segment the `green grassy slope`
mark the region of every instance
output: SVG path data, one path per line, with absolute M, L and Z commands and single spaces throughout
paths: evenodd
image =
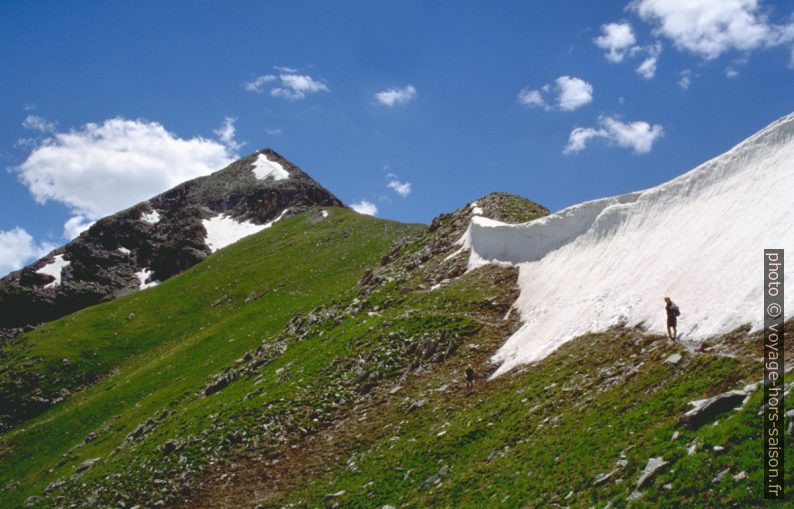
M 376 317 L 363 314 L 310 331 L 351 347 L 347 357 L 354 361 L 365 351 L 374 353 L 363 366 L 397 363 L 405 376 L 386 378 L 365 398 L 359 399 L 333 424 L 296 438 L 290 447 L 266 455 L 240 454 L 206 473 L 203 490 L 185 496 L 182 507 L 429 507 L 605 507 L 698 507 L 765 506 L 760 487 L 762 473 L 759 407 L 761 392 L 756 390 L 739 411 L 729 411 L 696 430 L 677 424 L 690 402 L 760 381 L 760 335 L 741 330 L 709 345 L 704 351 L 691 352 L 679 343 L 635 329 L 616 328 L 604 333 L 587 335 L 567 344 L 543 361 L 478 386 L 473 396 L 466 395 L 461 382 L 463 368 L 469 363 L 485 371 L 487 359 L 517 325 L 515 319 L 504 320 L 505 311 L 515 297 L 512 270 L 485 266 L 430 292 L 420 289 L 418 279 L 384 284 L 368 296 L 368 303 L 381 309 Z M 406 330 L 405 316 L 458 316 L 473 327 L 462 332 L 455 352 L 435 363 L 417 362 L 417 357 L 400 358 L 399 352 L 422 330 Z M 640 489 L 635 488 L 642 471 L 651 457 L 661 457 L 669 464 Z M 257 386 L 254 378 L 237 383 L 240 396 Z M 360 333 L 371 327 L 379 331 L 377 339 Z M 794 480 L 794 465 L 787 464 L 786 477 Z M 347 370 L 355 374 L 361 362 L 353 362 Z M 727 343 L 735 355 L 725 355 Z
M 344 431 L 330 432 L 300 453 L 301 469 L 287 476 L 280 490 L 253 500 L 267 507 L 381 506 L 410 507 L 605 507 L 684 507 L 779 506 L 762 500 L 761 423 L 758 411 L 762 392 L 757 390 L 739 412 L 728 412 L 694 431 L 678 424 L 676 419 L 685 412 L 689 401 L 759 380 L 758 364 L 752 361 L 707 354 L 693 354 L 662 337 L 647 337 L 636 331 L 616 329 L 603 334 L 585 336 L 562 347 L 558 352 L 529 369 L 480 385 L 471 397 L 459 390 L 433 390 L 455 381 L 456 371 L 438 370 L 433 377 L 403 388 L 398 395 L 385 402 L 363 422 L 350 421 Z M 662 457 L 669 464 L 631 500 L 639 476 L 650 457 Z M 677 365 L 664 362 L 674 352 L 684 357 Z M 411 401 L 427 400 L 423 407 L 411 410 Z M 794 477 L 794 467 L 787 465 L 787 479 Z M 614 471 L 602 484 L 595 481 Z M 329 448 L 327 443 L 340 443 L 340 448 Z M 687 449 L 697 443 L 691 456 Z
M 102 380 L 0 439 L 0 505 L 14 507 L 58 481 L 34 506 L 145 507 L 385 507 L 695 507 L 765 506 L 760 496 L 761 460 L 759 390 L 737 411 L 729 411 L 696 430 L 677 424 L 689 402 L 759 381 L 760 337 L 741 329 L 696 351 L 638 329 L 617 328 L 571 341 L 544 360 L 491 381 L 480 380 L 473 395 L 466 395 L 461 378 L 467 363 L 487 375 L 489 357 L 520 324 L 510 307 L 517 295 L 516 269 L 488 265 L 465 274 L 465 255 L 447 260 L 465 217 L 449 214 L 432 229 L 396 225 L 336 210 L 328 220 L 313 224 L 311 214 L 286 221 L 213 256 L 206 262 L 155 289 L 74 315 L 75 325 L 54 324 L 32 343 L 60 344 L 51 333 L 78 334 L 91 327 L 119 333 L 115 340 L 100 341 L 89 333 L 74 345 L 100 345 L 96 358 L 109 359 L 104 365 L 75 363 Z M 634 486 L 650 457 L 661 457 L 669 463 L 640 490 Z M 201 392 L 212 376 L 226 385 L 206 397 Z M 366 267 L 375 267 L 362 285 L 355 283 Z M 91 457 L 101 460 L 81 472 L 79 465 Z M 785 475 L 794 481 L 794 463 L 790 462 Z M 132 354 L 133 343 L 150 342 Z M 149 329 L 135 321 L 146 315 Z M 393 238 L 407 237 L 391 250 Z
M 99 381 L 35 418 L 0 437 L 0 507 L 18 507 L 29 495 L 39 495 L 49 483 L 75 473 L 75 465 L 88 458 L 107 457 L 133 428 L 152 416 L 156 417 L 196 398 L 210 374 L 216 373 L 266 338 L 278 333 L 293 315 L 352 292 L 365 267 L 371 266 L 396 238 L 416 230 L 415 226 L 397 224 L 362 216 L 343 209 L 332 209 L 329 219 L 317 221 L 319 214 L 316 210 L 282 222 L 211 256 L 207 261 L 157 287 L 75 313 L 23 336 L 4 348 L 5 373 L 22 364 L 45 392 Z M 93 431 L 98 438 L 71 453 Z

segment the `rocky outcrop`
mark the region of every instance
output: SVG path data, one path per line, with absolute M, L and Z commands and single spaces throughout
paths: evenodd
M 52 320 L 91 305 L 141 289 L 146 284 L 164 280 L 187 269 L 207 257 L 211 251 L 206 242 L 207 233 L 202 221 L 222 214 L 238 221 L 262 224 L 272 221 L 288 210 L 281 218 L 299 213 L 313 206 L 343 206 L 341 201 L 297 167 L 272 150 L 266 149 L 251 154 L 208 176 L 188 181 L 164 193 L 97 222 L 77 238 L 24 268 L 0 279 L 0 338 L 12 336 L 33 325 Z M 253 169 L 261 156 L 280 166 L 289 176 L 258 178 Z
M 458 242 L 466 231 L 472 218 L 476 215 L 482 216 L 502 222 L 512 224 L 527 222 L 548 215 L 549 210 L 538 204 L 519 196 L 501 192 L 495 192 L 487 195 L 462 207 L 451 213 L 442 214 L 433 219 L 428 229 L 416 238 L 398 240 L 388 253 L 384 255 L 380 261 L 380 267 L 369 269 L 363 276 L 360 282 L 360 297 L 366 296 L 384 282 L 404 281 L 410 273 L 421 270 L 426 286 L 431 289 L 445 283 L 465 273 L 468 263 L 468 250 L 464 250 Z
M 742 404 L 749 393 L 742 390 L 732 390 L 712 397 L 707 399 L 693 401 L 689 403 L 693 408 L 688 411 L 679 418 L 679 423 L 685 425 L 690 428 L 696 428 L 715 418 L 719 415 L 732 409 Z

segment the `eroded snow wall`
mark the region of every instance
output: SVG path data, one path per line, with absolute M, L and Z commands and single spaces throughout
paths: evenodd
M 675 179 L 648 190 L 579 204 L 526 224 L 510 225 L 476 216 L 461 242 L 470 249 L 469 269 L 488 263 L 507 263 L 519 265 L 520 296 L 514 305 L 520 312 L 523 325 L 497 352 L 492 360 L 501 364 L 495 377 L 518 365 L 542 359 L 567 341 L 585 333 L 602 331 L 620 322 L 632 326 L 643 322 L 651 331 L 665 333 L 664 296 L 670 296 L 682 309 L 678 330 L 683 339 L 695 341 L 728 332 L 748 322 L 755 330 L 763 325 L 763 248 L 785 248 L 790 259 L 794 256 L 794 113 L 782 118 L 727 152 Z M 785 301 L 787 319 L 794 308 L 794 286 L 790 284 Z M 792 281 L 788 270 L 785 281 Z

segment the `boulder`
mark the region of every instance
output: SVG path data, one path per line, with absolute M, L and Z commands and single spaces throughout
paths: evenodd
M 662 457 L 651 457 L 645 467 L 637 481 L 635 489 L 638 490 L 645 486 L 658 472 L 668 464 L 668 462 L 664 461 Z
M 688 411 L 679 418 L 679 423 L 693 429 L 699 427 L 713 419 L 717 416 L 742 404 L 748 393 L 740 390 L 733 390 L 705 399 L 692 401 L 689 403 L 693 408 Z

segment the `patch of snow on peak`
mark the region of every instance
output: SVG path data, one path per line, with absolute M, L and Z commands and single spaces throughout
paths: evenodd
M 140 220 L 144 222 L 151 225 L 157 224 L 161 219 L 161 217 L 157 210 L 153 210 L 149 212 L 142 213 Z
M 470 208 L 473 215 L 478 215 L 480 216 L 484 214 L 483 209 L 479 206 L 477 201 L 475 201 L 470 204 Z
M 265 153 L 260 153 L 253 164 L 253 170 L 255 177 L 259 180 L 265 180 L 271 177 L 276 181 L 281 180 L 288 179 L 290 176 L 287 170 L 279 163 L 268 159 Z
M 125 255 L 130 255 L 131 253 L 132 252 L 128 249 L 124 247 L 119 247 L 117 250 L 121 253 Z
M 286 208 L 275 219 L 267 223 L 259 225 L 253 223 L 249 221 L 239 221 L 225 215 L 219 215 L 207 220 L 201 221 L 207 232 L 205 242 L 212 252 L 232 244 L 243 238 L 269 228 L 276 222 L 282 219 L 290 208 Z
M 45 285 L 44 288 L 51 288 L 61 285 L 61 280 L 62 270 L 70 264 L 70 261 L 64 259 L 62 253 L 54 256 L 54 260 L 36 271 L 36 272 L 42 274 L 52 276 L 55 280 Z
M 491 262 L 518 265 L 520 294 L 515 304 L 524 325 L 496 352 L 491 360 L 502 364 L 493 376 L 498 376 L 518 365 L 542 359 L 569 340 L 586 333 L 604 331 L 617 324 L 645 325 L 653 332 L 665 334 L 666 319 L 663 297 L 669 296 L 681 309 L 677 333 L 694 342 L 720 335 L 750 323 L 755 331 L 763 327 L 762 249 L 771 248 L 794 249 L 794 200 L 785 194 L 794 187 L 794 114 L 782 118 L 722 155 L 666 183 L 644 191 L 582 203 L 525 224 L 511 225 L 475 216 L 460 243 L 470 250 L 469 269 Z M 789 292 L 784 303 L 788 319 L 794 306 L 794 292 Z
M 140 282 L 139 289 L 142 290 L 158 285 L 161 282 L 158 280 L 152 280 L 152 276 L 153 274 L 151 270 L 147 268 L 145 268 L 140 271 L 135 273 L 138 278 Z
M 326 210 L 321 210 L 321 213 L 323 218 L 327 218 L 329 215 L 328 211 Z

